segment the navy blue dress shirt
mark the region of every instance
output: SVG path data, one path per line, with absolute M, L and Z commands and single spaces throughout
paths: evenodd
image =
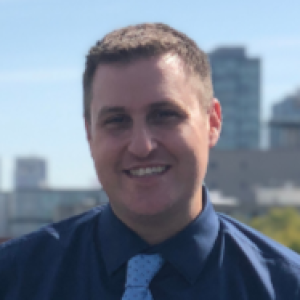
M 151 282 L 150 287 L 154 300 L 200 299 L 205 300 L 300 300 L 300 256 L 241 223 L 226 216 L 215 212 L 210 202 L 208 194 L 204 187 L 203 192 L 203 210 L 197 218 L 178 234 L 158 245 L 150 246 L 122 223 L 113 213 L 109 205 L 94 209 L 86 213 L 46 227 L 38 231 L 0 246 L 0 300 L 120 300 L 124 291 L 126 264 L 129 259 L 139 253 L 160 253 L 166 262 Z

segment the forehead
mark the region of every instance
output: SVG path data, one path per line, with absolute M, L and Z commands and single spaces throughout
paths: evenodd
M 99 65 L 95 73 L 92 86 L 92 104 L 97 101 L 97 106 L 108 105 L 120 105 L 125 106 L 130 105 L 139 106 L 149 102 L 160 101 L 166 99 L 175 100 L 183 97 L 183 95 L 191 94 L 193 87 L 191 83 L 191 75 L 187 72 L 183 62 L 177 55 L 170 54 L 166 54 L 159 57 L 153 57 L 146 59 L 141 59 L 125 64 L 107 64 Z
M 134 78 L 137 83 L 141 80 L 146 78 L 150 80 L 149 84 L 153 83 L 154 76 L 158 81 L 165 80 L 171 76 L 177 76 L 186 77 L 186 73 L 184 68 L 184 64 L 180 58 L 176 55 L 169 53 L 163 55 L 146 58 L 141 58 L 128 62 L 104 63 L 97 66 L 93 80 L 94 84 L 96 80 L 98 84 L 103 81 L 119 81 L 127 83 L 127 79 L 137 76 L 138 77 Z

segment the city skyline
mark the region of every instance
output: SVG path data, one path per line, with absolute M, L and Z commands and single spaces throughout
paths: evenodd
M 273 105 L 272 110 L 272 117 L 270 121 L 270 143 L 271 147 L 278 148 L 291 148 L 300 149 L 300 88 L 296 93 L 285 96 L 281 101 Z
M 246 149 L 259 149 L 261 146 L 260 140 L 261 126 L 260 121 L 261 116 L 260 112 L 261 100 L 261 62 L 259 58 L 248 56 L 245 48 L 241 47 L 228 47 L 224 48 L 218 48 L 209 54 L 209 58 L 211 63 L 213 84 L 215 97 L 219 99 L 222 110 L 222 117 L 223 121 L 221 135 L 216 148 L 225 150 Z
M 300 84 L 300 45 L 298 12 L 300 8 L 300 1 L 289 1 L 285 3 L 275 3 L 270 1 L 245 3 L 231 0 L 222 3 L 215 1 L 208 3 L 198 3 L 198 1 L 178 2 L 167 0 L 162 3 L 157 0 L 151 1 L 151 5 L 134 0 L 124 2 L 110 3 L 98 1 L 87 4 L 81 0 L 77 2 L 52 0 L 46 0 L 41 3 L 36 0 L 0 0 L 0 36 L 1 40 L 0 71 L 0 153 L 2 186 L 4 190 L 12 190 L 14 159 L 23 156 L 31 156 L 46 157 L 49 165 L 49 186 L 86 187 L 95 184 L 96 178 L 85 137 L 82 115 L 82 95 L 81 78 L 84 66 L 84 60 L 89 48 L 106 33 L 119 27 L 142 22 L 164 22 L 186 33 L 193 38 L 204 51 L 209 52 L 221 46 L 244 46 L 249 56 L 260 58 L 262 63 L 262 121 L 266 122 L 270 116 L 271 105 L 299 88 Z

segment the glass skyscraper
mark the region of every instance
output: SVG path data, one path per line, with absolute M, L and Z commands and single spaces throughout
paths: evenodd
M 272 112 L 272 118 L 270 122 L 270 144 L 271 148 L 300 148 L 300 89 L 293 95 L 287 96 L 279 102 L 273 105 Z
M 223 119 L 223 126 L 221 136 L 216 148 L 225 150 L 242 149 L 258 149 L 260 146 L 260 59 L 247 57 L 243 47 L 235 47 L 231 48 L 219 48 L 209 53 L 209 57 L 212 69 L 212 77 L 215 97 L 220 101 L 222 107 Z

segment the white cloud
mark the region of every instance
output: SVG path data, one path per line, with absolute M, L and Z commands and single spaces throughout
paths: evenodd
M 19 83 L 30 83 L 49 82 L 72 81 L 80 79 L 82 74 L 82 70 L 78 69 L 44 69 L 46 70 L 40 69 L 42 70 L 22 70 L 4 71 L 0 71 L 0 84 Z

